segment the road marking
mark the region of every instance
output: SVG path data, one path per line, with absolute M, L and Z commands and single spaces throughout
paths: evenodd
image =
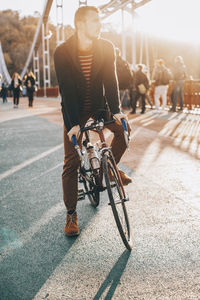
M 41 177 L 42 177 L 50 172 L 54 170 L 64 164 L 62 163 L 60 163 L 55 166 L 43 172 L 39 175 L 34 177 L 31 179 L 30 179 L 28 184 L 29 184 L 33 181 L 39 179 Z M 14 189 L 9 192 L 6 194 L 0 196 L 0 200 L 4 199 L 5 198 L 14 193 L 15 193 L 21 189 L 21 187 Z
M 25 232 L 23 233 L 22 234 L 20 238 L 15 240 L 11 242 L 7 245 L 6 246 L 1 248 L 0 258 L 0 262 L 13 252 L 16 249 L 18 249 L 24 246 L 24 244 L 32 240 L 32 237 L 39 231 L 41 231 L 42 227 L 46 225 L 47 224 L 60 213 L 63 211 L 64 207 L 64 206 L 63 202 L 60 202 L 50 208 L 38 221 Z
M 1 174 L 0 175 L 0 181 L 5 178 L 11 175 L 25 167 L 42 158 L 43 158 L 48 155 L 58 150 L 63 147 L 63 143 L 61 144 L 60 144 L 34 157 L 25 161 L 18 165 L 13 167 L 9 170 Z
M 43 172 L 38 176 L 33 177 L 30 181 L 31 182 L 38 179 L 38 178 L 42 177 L 52 171 L 63 165 L 63 163 L 64 162 L 60 163 L 53 167 Z

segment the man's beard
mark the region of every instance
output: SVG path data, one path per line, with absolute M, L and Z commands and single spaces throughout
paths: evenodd
M 90 39 L 92 41 L 96 40 L 100 38 L 100 32 L 95 36 L 93 36 L 89 34 L 86 34 L 86 37 Z

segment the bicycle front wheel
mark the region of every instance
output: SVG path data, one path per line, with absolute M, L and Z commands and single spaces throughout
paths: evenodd
M 93 207 L 97 207 L 99 205 L 100 195 L 100 191 L 98 186 L 98 182 L 99 174 L 94 174 L 94 171 L 92 171 L 90 163 L 88 158 L 87 151 L 85 151 L 84 160 L 84 164 L 80 169 L 80 182 L 82 182 L 84 187 L 85 193 L 83 194 L 87 195 L 88 198 L 90 202 Z
M 97 207 L 99 205 L 100 193 L 100 192 L 96 183 L 96 179 L 95 178 L 91 176 L 90 179 L 90 181 L 88 181 L 84 179 L 83 180 L 84 189 L 85 189 L 87 195 L 90 202 L 93 207 Z
M 109 155 L 105 154 L 104 156 L 103 154 L 103 169 L 105 180 L 106 185 L 110 203 L 113 213 L 117 226 L 118 229 L 123 242 L 127 249 L 131 251 L 133 246 L 133 244 L 129 220 L 125 203 L 127 199 L 124 189 L 119 178 L 119 172 L 118 172 L 116 164 L 113 157 L 109 153 Z

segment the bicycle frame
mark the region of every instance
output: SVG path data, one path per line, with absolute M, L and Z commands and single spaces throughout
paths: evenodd
M 115 120 L 111 120 L 106 122 L 103 120 L 100 121 L 92 121 L 91 125 L 87 127 L 87 125 L 83 128 L 81 130 L 82 133 L 85 133 L 86 145 L 84 145 L 84 141 L 83 140 L 82 145 L 87 148 L 87 144 L 91 142 L 90 141 L 89 131 L 93 131 L 97 133 L 99 137 L 101 144 L 101 146 L 97 148 L 97 150 L 100 154 L 100 163 L 102 159 L 102 156 L 106 154 L 112 156 L 113 158 L 111 147 L 108 146 L 105 140 L 105 138 L 103 130 L 105 126 L 106 125 L 115 122 Z M 78 153 L 81 160 L 81 164 L 80 171 L 81 175 L 89 182 L 90 182 L 90 178 L 84 173 L 88 173 L 83 170 L 83 154 L 78 145 L 76 140 L 75 138 L 74 140 L 72 136 L 72 140 Z M 117 172 L 117 175 L 121 185 L 124 198 L 125 198 L 125 190 L 124 190 L 120 174 L 119 173 L 118 168 L 116 164 L 115 159 L 113 159 L 113 163 L 115 164 Z M 126 123 L 122 121 L 122 124 L 126 135 L 127 130 Z M 101 191 L 105 190 L 107 188 L 102 188 Z M 94 172 L 94 170 L 91 171 Z M 126 138 L 125 141 L 127 140 Z

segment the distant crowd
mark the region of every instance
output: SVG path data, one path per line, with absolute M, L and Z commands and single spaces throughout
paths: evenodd
M 165 66 L 164 59 L 156 59 L 152 74 L 152 79 L 150 80 L 148 76 L 148 71 L 146 66 L 142 64 L 138 64 L 136 70 L 132 70 L 130 66 L 126 61 L 122 59 L 119 50 L 116 50 L 117 56 L 116 63 L 120 92 L 121 106 L 127 109 L 131 109 L 130 113 L 135 115 L 138 101 L 139 101 L 141 109 L 141 114 L 144 114 L 146 109 L 146 104 L 148 104 L 153 110 L 154 106 L 151 100 L 154 100 L 156 114 L 165 110 L 167 105 L 167 95 L 170 82 L 173 82 L 173 90 L 170 96 L 171 104 L 170 111 L 176 112 L 178 106 L 180 111 L 183 110 L 184 100 L 183 96 L 183 92 L 184 82 L 187 77 L 186 67 L 183 60 L 182 56 L 176 56 L 173 69 L 171 70 Z M 162 105 L 160 104 L 162 99 Z
M 148 75 L 147 67 L 143 64 L 139 64 L 136 66 L 136 70 L 131 69 L 130 65 L 126 60 L 122 59 L 119 49 L 117 47 L 116 52 L 116 69 L 118 80 L 120 93 L 120 97 L 122 109 L 129 109 L 131 114 L 135 114 L 138 106 L 141 106 L 141 114 L 145 114 L 146 106 L 147 104 L 158 113 L 165 110 L 167 105 L 167 95 L 170 81 L 173 81 L 173 90 L 170 96 L 171 102 L 171 106 L 170 111 L 176 112 L 178 105 L 180 112 L 183 108 L 184 103 L 183 92 L 184 82 L 187 77 L 186 67 L 181 56 L 176 56 L 173 69 L 173 71 L 166 67 L 163 59 L 157 59 L 154 66 L 151 81 Z M 13 75 L 9 86 L 6 86 L 4 82 L 1 83 L 2 77 L 0 73 L 0 96 L 3 100 L 3 104 L 7 102 L 7 96 L 10 95 L 13 99 L 13 107 L 18 108 L 20 96 L 28 96 L 28 103 L 29 107 L 33 107 L 34 93 L 37 89 L 36 84 L 36 80 L 32 71 L 29 71 L 22 80 L 20 76 L 16 71 Z

